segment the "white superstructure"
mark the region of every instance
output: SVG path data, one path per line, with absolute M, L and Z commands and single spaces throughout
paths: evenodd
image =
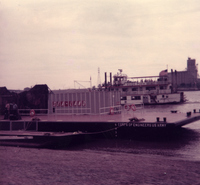
M 120 72 L 113 76 L 113 82 L 111 82 L 107 84 L 106 83 L 102 86 L 106 89 L 108 89 L 111 91 L 119 91 L 121 95 L 121 103 L 122 105 L 127 104 L 142 104 L 140 103 L 149 104 L 156 104 L 177 103 L 184 102 L 184 96 L 183 92 L 179 93 L 175 90 L 171 84 L 168 79 L 167 70 L 161 71 L 159 75 L 160 76 L 156 76 L 134 77 L 129 77 L 125 74 L 122 74 L 122 70 L 120 68 Z

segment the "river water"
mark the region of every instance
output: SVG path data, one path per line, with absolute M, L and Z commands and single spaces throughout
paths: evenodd
M 184 127 L 179 135 L 173 139 L 159 140 L 158 141 L 138 140 L 101 139 L 91 142 L 75 146 L 62 150 L 39 149 L 31 148 L 9 147 L 0 146 L 0 184 L 7 184 L 11 185 L 18 184 L 76 184 L 200 184 L 200 121 L 197 121 Z M 200 91 L 185 92 L 188 102 L 184 104 L 176 105 L 145 106 L 145 111 L 155 113 L 166 111 L 175 110 L 182 112 L 186 112 L 200 109 Z

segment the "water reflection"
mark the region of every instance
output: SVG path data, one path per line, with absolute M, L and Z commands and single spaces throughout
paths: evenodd
M 144 155 L 158 155 L 178 157 L 191 157 L 195 159 L 199 158 L 200 154 L 200 133 L 194 130 L 192 130 L 188 128 L 180 128 L 176 133 L 176 134 L 170 137 L 157 139 L 140 139 L 142 138 L 134 139 L 98 139 L 82 145 L 74 146 L 67 149 L 74 150 L 89 150 L 104 151 L 115 152 L 130 153 Z

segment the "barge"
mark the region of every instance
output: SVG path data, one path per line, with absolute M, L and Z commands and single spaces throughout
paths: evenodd
M 109 115 L 48 115 L 38 116 L 37 118 L 25 117 L 21 120 L 0 120 L 0 145 L 24 146 L 31 147 L 54 148 L 62 148 L 76 143 L 80 143 L 88 141 L 92 139 L 101 138 L 126 138 L 130 139 L 139 138 L 147 139 L 151 137 L 158 138 L 170 136 L 183 126 L 191 123 L 200 120 L 200 112 L 189 112 L 185 114 L 174 111 L 167 113 L 160 113 L 156 116 L 151 113 L 147 113 L 138 112 L 132 114 L 128 113 Z

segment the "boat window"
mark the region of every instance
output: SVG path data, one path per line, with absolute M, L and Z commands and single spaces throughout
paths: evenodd
M 124 92 L 128 90 L 128 88 L 122 88 L 122 92 L 123 90 Z
M 153 86 L 149 86 L 151 87 L 146 87 L 146 90 L 155 90 L 157 88 Z
M 139 89 L 135 88 L 132 88 L 132 91 L 137 91 Z
M 141 100 L 141 96 L 133 96 L 132 95 L 131 100 Z
M 121 100 L 127 100 L 127 99 L 126 95 L 125 97 L 121 97 Z
M 160 86 L 161 91 L 163 89 L 167 89 L 167 87 L 165 86 Z

